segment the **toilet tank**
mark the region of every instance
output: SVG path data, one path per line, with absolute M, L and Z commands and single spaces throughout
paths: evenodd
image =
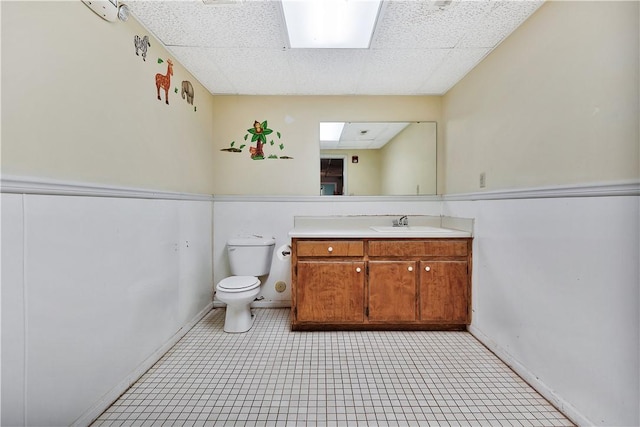
M 275 243 L 275 239 L 270 237 L 253 236 L 230 238 L 227 243 L 227 249 L 230 265 L 231 274 L 235 276 L 262 276 L 268 274 L 270 270 Z

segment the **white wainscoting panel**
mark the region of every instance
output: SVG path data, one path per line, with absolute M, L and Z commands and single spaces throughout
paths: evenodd
M 1 269 L 1 365 L 1 393 L 2 403 L 0 425 L 5 426 L 25 426 L 25 386 L 24 382 L 25 374 L 25 328 L 24 301 L 24 244 L 23 199 L 21 195 L 9 194 L 2 194 L 1 201 L 1 257 L 0 261 Z
M 128 385 L 126 379 L 168 342 L 191 320 L 210 305 L 212 284 L 212 234 L 211 201 L 202 201 L 24 194 L 3 194 L 3 229 L 12 231 L 2 235 L 2 263 L 22 260 L 24 278 L 18 270 L 3 271 L 2 284 L 3 299 L 2 316 L 3 370 L 15 371 L 9 378 L 15 389 L 3 390 L 2 425 L 25 419 L 23 424 L 31 426 L 69 425 L 87 417 L 87 411 L 94 411 L 105 395 L 115 395 Z M 9 336 L 24 342 L 23 373 L 20 364 L 20 344 L 15 350 Z M 23 318 L 25 323 L 6 324 L 6 320 Z M 7 363 L 6 354 L 13 356 L 15 367 Z M 22 393 L 24 404 L 20 407 Z
M 295 216 L 370 215 L 441 215 L 474 219 L 473 302 L 472 332 L 579 425 L 639 425 L 640 269 L 640 200 L 637 183 L 631 186 L 539 189 L 480 195 L 464 195 L 427 198 L 214 197 L 75 185 L 12 180 L 2 199 L 2 425 L 86 425 L 174 342 L 211 304 L 212 285 L 229 275 L 225 241 L 239 234 L 274 235 L 277 249 L 289 244 Z M 290 302 L 290 262 L 275 253 L 271 272 L 262 286 L 263 306 L 288 306 Z M 285 293 L 276 293 L 274 284 L 282 279 L 288 285 Z
M 179 284 L 200 284 L 200 286 L 179 286 L 179 293 L 178 322 L 182 325 L 192 320 L 202 309 L 204 301 L 211 302 L 213 298 L 213 258 L 212 254 L 213 246 L 212 202 L 185 201 L 178 204 L 179 234 L 180 238 L 178 251 L 179 259 Z
M 473 264 L 473 322 L 470 330 L 549 399 L 580 425 L 635 426 L 640 423 L 639 412 L 640 285 L 639 261 L 640 255 L 639 196 L 619 197 L 584 197 L 457 201 L 443 201 L 443 215 L 475 218 Z

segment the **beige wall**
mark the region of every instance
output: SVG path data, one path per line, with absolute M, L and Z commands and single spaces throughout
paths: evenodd
M 545 4 L 490 55 L 443 97 L 443 106 L 445 151 L 444 156 L 446 193 L 479 191 L 479 173 L 486 172 L 487 190 L 637 179 L 639 175 L 639 43 L 639 2 L 559 2 L 553 1 Z
M 154 76 L 167 70 L 157 59 L 170 57 L 153 38 L 146 63 L 134 54 L 133 35 L 147 33 L 134 21 L 110 23 L 102 20 L 79 1 L 75 2 L 2 2 L 2 173 L 166 190 L 223 194 L 271 194 L 316 195 L 319 187 L 318 122 L 334 120 L 367 121 L 398 120 L 439 122 L 438 193 L 479 191 L 479 173 L 486 172 L 488 189 L 528 187 L 633 179 L 639 177 L 638 128 L 638 2 L 548 2 L 445 96 L 315 96 L 212 96 L 175 61 L 172 87 L 187 78 L 195 85 L 197 112 L 173 92 L 168 106 L 156 99 Z M 239 154 L 220 151 L 235 141 L 238 146 L 254 120 L 268 120 L 270 128 L 280 132 L 284 149 L 270 152 L 293 159 L 253 161 L 246 150 Z
M 382 195 L 410 195 L 414 194 L 429 195 L 436 194 L 436 122 L 422 122 L 420 123 L 412 123 L 382 148 L 382 161 L 381 165 L 382 179 Z M 416 145 L 418 140 L 421 145 Z
M 210 193 L 213 187 L 212 148 L 212 96 L 175 60 L 168 106 L 156 98 L 155 73 L 166 74 L 168 54 L 153 37 L 146 61 L 135 55 L 133 36 L 148 34 L 132 17 L 125 23 L 104 21 L 81 2 L 8 2 L 2 1 L 2 174 L 17 175 L 175 191 Z M 183 79 L 191 81 L 195 90 L 194 108 L 173 91 Z M 163 64 L 156 63 L 159 57 L 165 59 Z
M 421 96 L 410 97 L 406 96 L 215 96 L 213 118 L 215 154 L 214 159 L 214 194 L 295 195 L 318 195 L 320 186 L 319 167 L 319 121 L 439 121 L 441 111 L 441 97 Z M 245 142 L 244 136 L 255 120 L 262 121 L 267 120 L 270 130 L 282 132 L 280 142 L 284 144 L 284 151 L 274 147 L 266 147 L 265 154 L 287 155 L 293 159 L 281 159 L 251 160 L 247 147 L 240 153 L 219 151 L 229 147 L 234 140 L 236 147 Z

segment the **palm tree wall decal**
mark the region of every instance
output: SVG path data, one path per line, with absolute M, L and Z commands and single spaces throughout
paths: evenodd
M 268 123 L 266 120 L 262 122 L 255 120 L 252 128 L 247 129 L 248 133 L 244 135 L 244 139 L 246 142 L 251 134 L 252 136 L 250 142 L 257 145 L 249 147 L 251 159 L 256 160 L 262 160 L 266 158 L 271 159 L 292 159 L 292 157 L 284 155 L 279 156 L 275 154 L 271 154 L 267 157 L 264 149 L 267 144 L 272 147 L 276 144 L 273 139 L 267 140 L 267 136 L 273 134 L 273 130 L 268 128 Z M 229 148 L 220 149 L 223 151 L 240 153 L 246 147 L 245 143 L 236 148 L 236 142 L 232 141 Z M 280 151 L 284 150 L 284 144 L 280 141 L 277 147 Z M 281 137 L 281 132 L 274 132 L 279 141 Z

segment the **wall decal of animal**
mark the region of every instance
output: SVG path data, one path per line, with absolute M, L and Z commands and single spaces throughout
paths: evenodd
M 186 95 L 186 99 L 188 103 L 188 104 L 193 105 L 194 93 L 194 89 L 190 81 L 182 81 L 182 86 L 181 93 L 182 99 L 185 99 L 185 95 Z
M 159 74 L 161 73 L 156 74 L 155 79 L 157 91 L 157 99 L 161 101 L 160 91 L 161 87 L 165 92 L 165 101 L 167 105 L 169 104 L 168 97 L 169 90 L 170 86 L 170 79 L 173 74 L 173 64 L 169 58 L 167 61 L 168 66 L 166 75 Z
M 142 55 L 143 61 L 146 61 L 147 51 L 148 47 L 152 46 L 151 45 L 149 41 L 149 38 L 146 34 L 143 38 L 138 35 L 134 35 L 134 40 L 135 52 L 137 56 L 140 56 L 138 52 L 139 51 L 140 51 Z

